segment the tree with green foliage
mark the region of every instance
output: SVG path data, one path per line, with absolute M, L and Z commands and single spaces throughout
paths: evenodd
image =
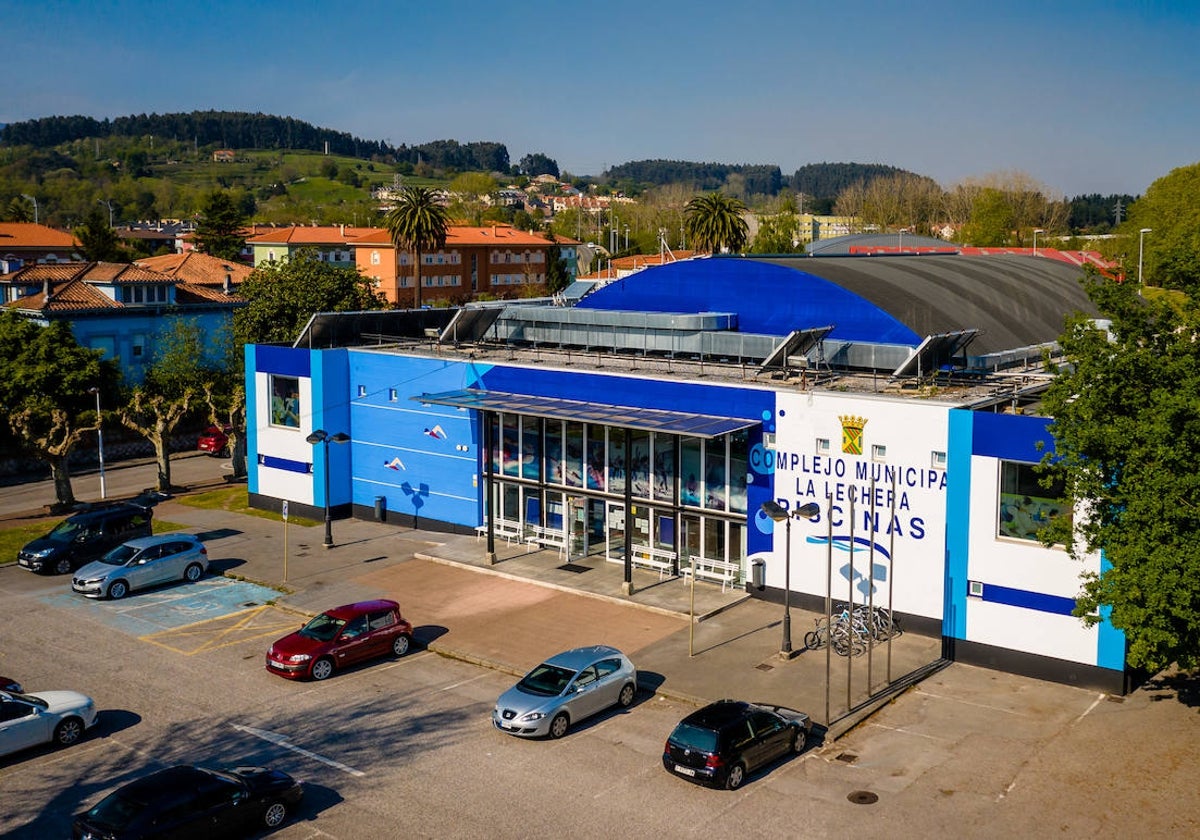
M 1003 192 L 997 188 L 986 187 L 978 191 L 973 205 L 970 210 L 970 220 L 962 227 L 961 236 L 964 243 L 978 247 L 1000 247 L 1008 245 L 1015 221 L 1012 209 Z
M 1102 549 L 1106 563 L 1099 574 L 1086 574 L 1074 614 L 1093 626 L 1106 614 L 1114 627 L 1126 633 L 1129 664 L 1155 672 L 1173 663 L 1187 669 L 1200 665 L 1200 462 L 1200 308 L 1193 299 L 1161 293 L 1143 298 L 1133 283 L 1114 281 L 1092 272 L 1087 281 L 1088 295 L 1110 325 L 1106 331 L 1080 314 L 1070 318 L 1059 343 L 1066 358 L 1044 400 L 1056 446 L 1042 465 L 1065 480 L 1069 504 L 1086 515 L 1053 522 L 1039 535 L 1044 542 L 1064 544 L 1074 556 Z
M 695 250 L 709 251 L 714 255 L 726 250 L 732 253 L 740 253 L 746 246 L 748 239 L 748 225 L 742 214 L 746 211 L 746 206 L 741 200 L 715 192 L 691 198 L 684 209 L 684 225 L 688 241 Z
M 23 196 L 14 196 L 9 203 L 5 213 L 6 222 L 28 223 L 33 221 L 32 205 L 30 201 Z
M 72 452 L 85 436 L 99 427 L 92 387 L 100 387 L 102 395 L 115 393 L 120 374 L 113 362 L 102 360 L 102 352 L 80 347 L 67 323 L 58 320 L 43 328 L 13 312 L 0 313 L 0 415 L 6 418 L 12 433 L 22 447 L 49 466 L 55 489 L 55 510 L 68 510 L 75 504 L 69 463 Z
M 246 216 L 227 191 L 215 191 L 207 196 L 197 222 L 194 237 L 197 250 L 215 257 L 231 260 L 238 258 L 246 243 L 244 232 Z
M 795 253 L 799 231 L 799 218 L 793 213 L 784 212 L 759 217 L 759 227 L 750 249 L 750 253 L 765 254 L 778 254 Z
M 570 284 L 571 275 L 563 260 L 561 247 L 556 243 L 552 234 L 548 236 L 553 243 L 547 251 L 546 258 L 547 262 L 546 281 L 547 292 L 552 295 L 562 291 Z
M 385 215 L 385 225 L 398 252 L 402 250 L 410 251 L 412 257 L 414 280 L 414 308 L 420 309 L 422 305 L 422 295 L 420 263 L 422 253 L 444 247 L 446 241 L 448 225 L 446 209 L 442 206 L 435 191 L 422 187 L 404 186 L 393 209 Z
M 286 260 L 272 264 L 265 262 L 248 275 L 237 291 L 248 303 L 234 312 L 233 336 L 236 346 L 251 343 L 293 342 L 314 313 L 374 310 L 386 308 L 386 300 L 374 288 L 373 281 L 352 268 L 338 266 L 322 261 L 314 249 L 302 249 Z
M 468 172 L 459 175 L 451 181 L 447 189 L 451 196 L 451 205 L 447 213 L 471 225 L 478 226 L 482 223 L 484 214 L 489 208 L 489 197 L 498 190 L 498 183 L 489 174 L 478 172 Z
M 218 365 L 206 363 L 205 347 L 207 343 L 227 341 L 220 336 L 207 335 L 194 320 L 176 317 L 154 336 L 155 353 L 141 386 L 135 389 L 128 403 L 117 411 L 122 423 L 148 440 L 154 448 L 157 465 L 157 489 L 166 492 L 171 490 L 170 440 L 176 429 L 186 419 L 195 395 L 213 389 L 218 381 L 228 391 L 233 387 L 231 375 Z
M 85 258 L 90 261 L 117 262 L 131 262 L 129 256 L 122 246 L 116 233 L 108 223 L 108 215 L 98 207 L 89 212 L 83 224 L 75 229 L 74 233 L 81 245 Z
M 1124 260 L 1127 276 L 1136 276 L 1140 229 L 1151 229 L 1142 238 L 1143 279 L 1146 284 L 1185 291 L 1194 297 L 1200 296 L 1200 162 L 1176 169 L 1152 183 L 1144 195 L 1130 207 L 1128 223 L 1122 226 L 1122 231 L 1129 234 L 1131 247 L 1126 249 Z

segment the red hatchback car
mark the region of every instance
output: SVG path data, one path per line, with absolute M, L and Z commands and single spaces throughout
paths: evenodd
M 216 426 L 210 426 L 198 437 L 197 449 L 208 453 L 212 456 L 217 457 L 224 455 L 227 451 L 229 442 L 228 432 L 232 431 L 230 427 L 220 428 Z
M 276 641 L 266 653 L 266 667 L 268 671 L 290 679 L 311 678 L 318 681 L 326 679 L 339 669 L 364 661 L 388 655 L 403 656 L 410 649 L 412 638 L 412 625 L 401 616 L 398 603 L 391 600 L 374 600 L 336 607 L 315 617 L 299 630 Z

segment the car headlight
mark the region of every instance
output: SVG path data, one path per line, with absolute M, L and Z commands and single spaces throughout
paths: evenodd
M 542 712 L 531 712 L 521 717 L 521 720 L 525 722 L 531 722 L 539 720 L 547 716 Z
M 288 661 L 293 662 L 304 662 L 310 660 L 312 657 L 308 654 L 295 654 L 288 657 Z
M 45 548 L 31 553 L 30 552 L 29 556 L 36 559 L 43 559 L 49 556 L 54 550 L 50 548 Z

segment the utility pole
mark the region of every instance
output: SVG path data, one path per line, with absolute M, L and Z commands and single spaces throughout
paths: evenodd
M 1115 218 L 1115 223 L 1118 227 L 1121 223 L 1123 216 L 1124 207 L 1120 199 L 1118 199 L 1115 204 L 1114 208 Z

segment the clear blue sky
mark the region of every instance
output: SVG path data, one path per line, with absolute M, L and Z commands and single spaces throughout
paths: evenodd
M 95 0 L 0 0 L 5 68 L 0 91 L 0 123 L 71 113 L 103 117 L 213 109 L 277 114 L 366 138 L 412 145 L 439 139 L 502 141 L 514 162 L 529 152 L 543 152 L 573 174 L 594 175 L 615 164 L 651 158 L 779 165 L 786 176 L 807 163 L 855 161 L 888 164 L 933 177 L 943 186 L 996 172 L 1023 171 L 1059 194 L 1142 192 L 1157 178 L 1200 157 L 1200 4 L 1192 2 L 1118 2 L 1111 0 L 910 2 L 610 0 L 604 3 L 447 0 L 439 2 L 203 2 L 182 4 Z

